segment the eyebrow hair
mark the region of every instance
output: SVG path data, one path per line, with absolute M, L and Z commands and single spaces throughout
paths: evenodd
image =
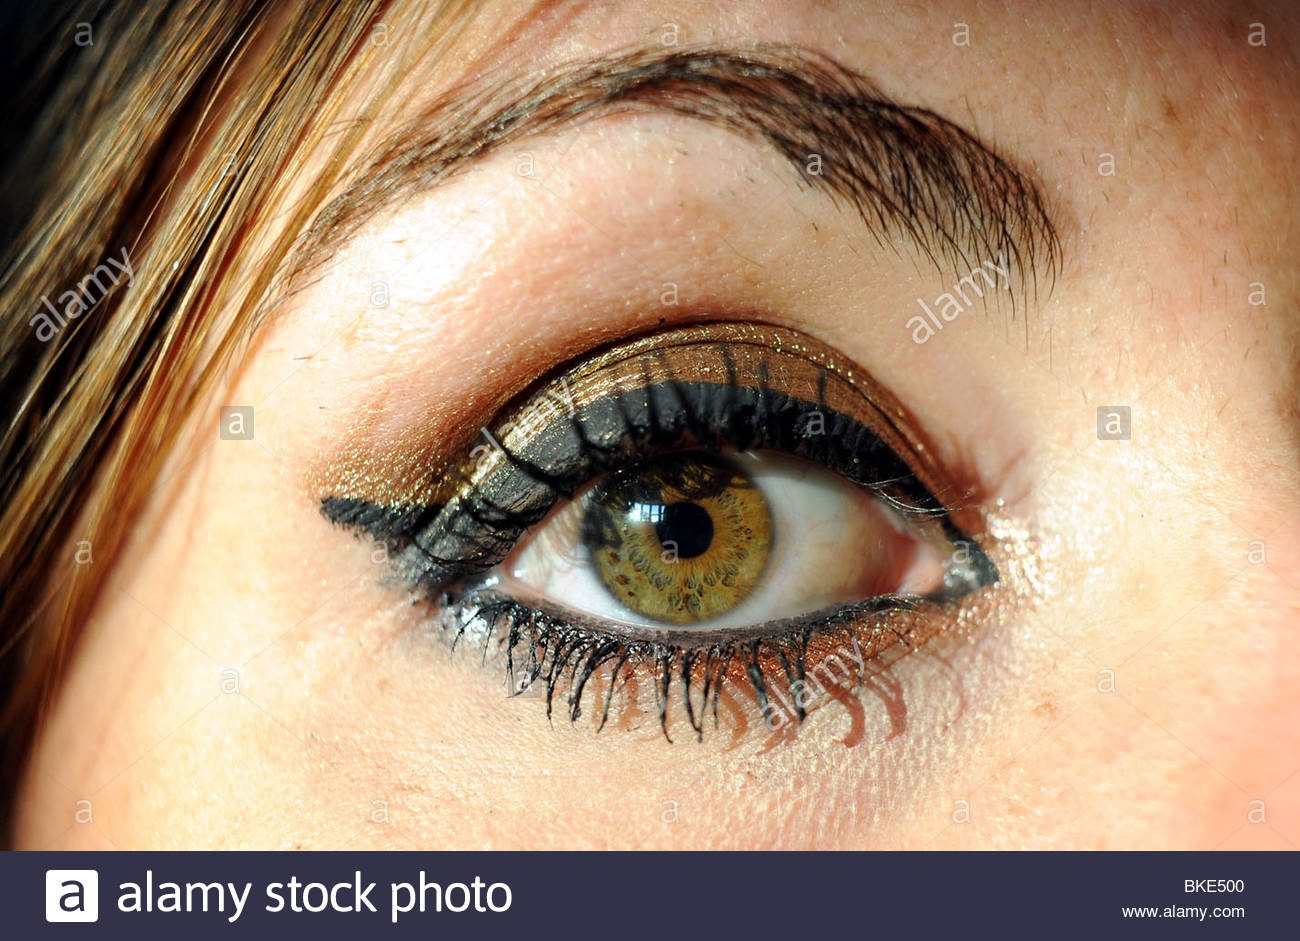
M 897 235 L 911 240 L 937 268 L 1006 259 L 1035 292 L 1040 271 L 1054 279 L 1060 264 L 1060 241 L 1042 195 L 1032 180 L 962 127 L 927 109 L 894 103 L 864 76 L 819 53 L 787 45 L 766 45 L 743 51 L 704 49 L 690 51 L 636 50 L 563 66 L 538 79 L 480 80 L 447 93 L 380 146 L 367 167 L 312 221 L 291 266 L 290 278 L 315 265 L 384 206 L 445 181 L 476 161 L 523 137 L 553 131 L 565 125 L 615 113 L 664 112 L 698 119 L 771 145 L 796 167 L 801 182 L 854 209 L 880 244 Z

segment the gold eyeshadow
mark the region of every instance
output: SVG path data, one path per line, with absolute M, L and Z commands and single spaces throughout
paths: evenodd
M 472 486 L 501 468 L 508 453 L 516 453 L 545 426 L 602 398 L 666 382 L 723 384 L 739 379 L 856 418 L 908 463 L 916 477 L 968 527 L 979 527 L 978 513 L 966 513 L 966 505 L 981 502 L 969 472 L 942 474 L 935 464 L 931 450 L 900 403 L 886 389 L 823 342 L 788 328 L 758 323 L 715 322 L 680 327 L 640 337 L 585 357 L 555 378 L 538 383 L 508 404 L 497 419 L 479 430 L 459 429 L 454 436 L 462 441 L 471 439 L 459 461 L 428 458 L 423 466 L 405 456 L 401 442 L 379 442 L 380 452 L 367 451 L 362 460 L 334 460 L 313 478 L 328 497 L 363 500 L 395 510 L 446 503 L 461 487 Z M 428 435 L 418 430 L 411 436 L 422 441 Z

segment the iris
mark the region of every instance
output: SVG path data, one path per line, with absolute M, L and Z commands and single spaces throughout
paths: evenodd
M 686 625 L 724 614 L 742 601 L 758 582 L 769 557 L 772 538 L 772 515 L 760 488 L 740 467 L 721 455 L 694 451 L 671 453 L 610 475 L 593 487 L 585 499 L 582 536 L 595 569 L 609 593 L 632 610 L 663 623 Z

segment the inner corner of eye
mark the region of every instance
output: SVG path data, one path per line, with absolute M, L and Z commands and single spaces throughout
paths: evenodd
M 715 628 L 749 626 L 889 594 L 925 596 L 944 585 L 944 553 L 868 489 L 806 459 L 771 451 L 715 452 L 674 451 L 597 478 L 534 527 L 495 571 L 498 586 L 524 600 L 543 601 L 580 616 L 637 627 Z

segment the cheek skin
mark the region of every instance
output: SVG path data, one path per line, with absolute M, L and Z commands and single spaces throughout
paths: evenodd
M 288 491 L 279 458 L 244 442 L 213 448 L 159 524 L 125 556 L 28 781 L 23 845 L 216 846 L 862 846 L 1109 845 L 1107 819 L 1127 821 L 1118 840 L 1165 847 L 1219 840 L 1245 799 L 1196 755 L 1261 793 L 1277 766 L 1242 725 L 1292 736 L 1279 700 L 1289 658 L 1259 653 L 1283 628 L 1284 583 L 1252 571 L 1179 621 L 1192 587 L 1236 552 L 1230 544 L 1194 550 L 1209 513 L 1139 515 L 1116 483 L 1115 468 L 1148 506 L 1184 505 L 1204 478 L 1153 484 L 1143 464 L 1086 458 L 1063 466 L 1041 509 L 1046 526 L 1071 533 L 1053 610 L 1035 611 L 1006 633 L 1027 642 L 1010 647 L 975 644 L 916 658 L 894 674 L 908 707 L 906 732 L 895 735 L 879 703 L 868 694 L 866 744 L 853 749 L 833 744 L 849 727 L 848 713 L 834 706 L 793 743 L 769 750 L 732 746 L 728 735 L 668 747 L 654 727 L 609 738 L 541 719 L 541 702 L 504 697 L 504 682 L 464 652 L 455 659 L 413 630 L 405 598 L 384 588 L 371 547 L 332 530 Z M 1281 833 L 1295 805 L 1285 788 L 1268 799 Z M 276 407 L 258 412 L 268 449 L 277 451 Z M 95 825 L 72 825 L 70 817 L 80 798 L 93 801 Z M 1300 555 L 1280 534 L 1274 546 L 1279 567 Z M 1117 694 L 1098 694 L 1098 673 L 1115 669 Z M 1009 674 L 1016 680 L 986 695 L 988 677 Z M 311 564 L 285 565 L 286 551 L 300 552 Z M 259 519 L 258 539 L 249 538 L 245 519 Z M 235 668 L 239 692 L 221 691 Z M 105 702 L 105 676 L 121 678 Z M 1265 837 L 1252 828 L 1233 839 Z

